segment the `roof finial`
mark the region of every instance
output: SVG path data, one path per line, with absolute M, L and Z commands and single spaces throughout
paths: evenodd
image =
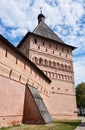
M 42 7 L 40 7 L 40 12 L 42 15 Z
M 42 13 L 42 7 L 40 7 L 40 14 L 38 16 L 38 24 L 42 22 L 44 23 L 45 19 L 45 17 Z

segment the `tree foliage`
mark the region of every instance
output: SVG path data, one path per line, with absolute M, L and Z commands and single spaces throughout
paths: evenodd
M 83 83 L 78 84 L 76 88 L 76 92 L 77 106 L 79 108 L 85 108 L 85 82 L 81 82 Z

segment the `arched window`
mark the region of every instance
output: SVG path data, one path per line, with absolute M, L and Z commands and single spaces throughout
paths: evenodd
M 37 39 L 34 39 L 34 42 L 37 43 Z
M 33 57 L 32 60 L 33 62 L 37 63 L 38 62 L 38 58 L 37 57 Z
M 67 72 L 68 68 L 67 65 L 65 65 L 65 69 Z
M 46 58 L 44 61 L 46 66 L 48 66 L 48 62 Z
M 52 67 L 52 63 L 53 62 L 49 61 L 49 66 Z
M 58 61 L 57 64 L 57 68 L 60 69 L 60 65 Z
M 62 78 L 61 77 L 61 75 L 59 74 L 57 74 L 58 79 Z
M 64 78 L 64 76 L 62 74 L 61 77 L 62 81 Z
M 41 58 L 39 58 L 39 64 L 43 64 L 43 59 Z
M 68 71 L 71 71 L 71 67 L 69 65 L 68 67 Z
M 38 49 L 40 49 L 40 45 L 39 44 Z
M 35 57 L 34 58 L 33 56 L 32 61 L 35 62 Z
M 64 70 L 64 66 L 65 65 L 61 64 L 61 69 Z
M 38 59 L 39 58 L 35 57 L 35 63 L 38 63 Z
M 56 63 L 57 62 L 53 61 L 53 67 L 56 68 Z

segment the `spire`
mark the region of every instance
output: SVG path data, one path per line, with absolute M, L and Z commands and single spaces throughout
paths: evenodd
M 40 14 L 38 16 L 38 24 L 42 22 L 45 22 L 45 17 L 42 13 L 42 7 L 40 7 Z

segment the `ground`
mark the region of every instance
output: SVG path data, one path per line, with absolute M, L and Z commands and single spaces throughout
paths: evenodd
M 5 128 L 1 128 L 0 130 L 74 130 L 81 121 L 82 120 L 71 120 L 69 121 L 66 120 L 62 121 L 57 121 L 51 124 L 43 125 L 20 125 L 12 127 Z

